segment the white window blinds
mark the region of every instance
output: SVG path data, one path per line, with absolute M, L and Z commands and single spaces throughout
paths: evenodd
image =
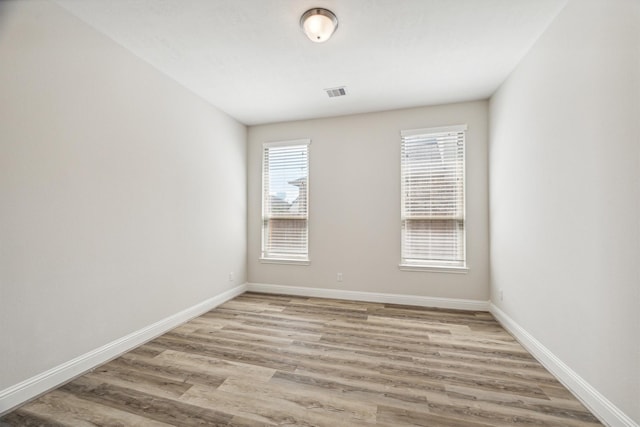
M 451 127 L 401 131 L 401 221 L 402 225 L 401 265 L 421 267 L 465 267 L 465 186 L 464 182 L 465 152 L 465 137 L 466 125 Z
M 308 260 L 308 203 L 309 139 L 276 143 L 265 143 L 263 147 L 263 209 L 262 238 L 262 258 L 277 260 Z

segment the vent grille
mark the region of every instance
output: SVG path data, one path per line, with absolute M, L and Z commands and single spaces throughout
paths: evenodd
M 325 90 L 330 98 L 344 96 L 346 95 L 346 89 L 343 85 L 343 87 L 339 87 L 326 89 Z

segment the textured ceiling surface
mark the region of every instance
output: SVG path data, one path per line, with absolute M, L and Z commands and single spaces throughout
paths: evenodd
M 57 0 L 58 4 L 215 106 L 247 125 L 483 99 L 491 95 L 504 80 L 565 4 L 565 0 L 205 0 Z M 299 20 L 303 12 L 312 7 L 326 7 L 337 15 L 340 25 L 332 38 L 324 44 L 313 43 L 300 31 Z M 329 98 L 324 89 L 346 85 L 347 96 Z

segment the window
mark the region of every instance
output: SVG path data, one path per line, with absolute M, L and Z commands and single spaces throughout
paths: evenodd
M 465 137 L 466 125 L 448 127 L 401 131 L 401 267 L 414 268 L 426 267 L 447 268 L 466 268 L 465 241 L 465 186 L 464 182 L 465 170 Z
M 266 261 L 301 262 L 308 262 L 308 184 L 309 156 L 308 149 L 310 140 L 297 140 L 273 143 L 264 143 L 263 148 L 263 196 L 262 253 L 261 258 Z

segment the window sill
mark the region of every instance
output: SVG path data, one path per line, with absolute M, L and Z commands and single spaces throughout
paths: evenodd
M 444 266 L 424 266 L 418 265 L 400 264 L 399 269 L 403 271 L 431 272 L 443 273 L 458 274 L 467 274 L 470 268 L 466 267 Z
M 268 258 L 261 258 L 258 260 L 262 263 L 267 264 L 278 264 L 299 265 L 310 265 L 310 260 L 298 259 L 288 259 Z

